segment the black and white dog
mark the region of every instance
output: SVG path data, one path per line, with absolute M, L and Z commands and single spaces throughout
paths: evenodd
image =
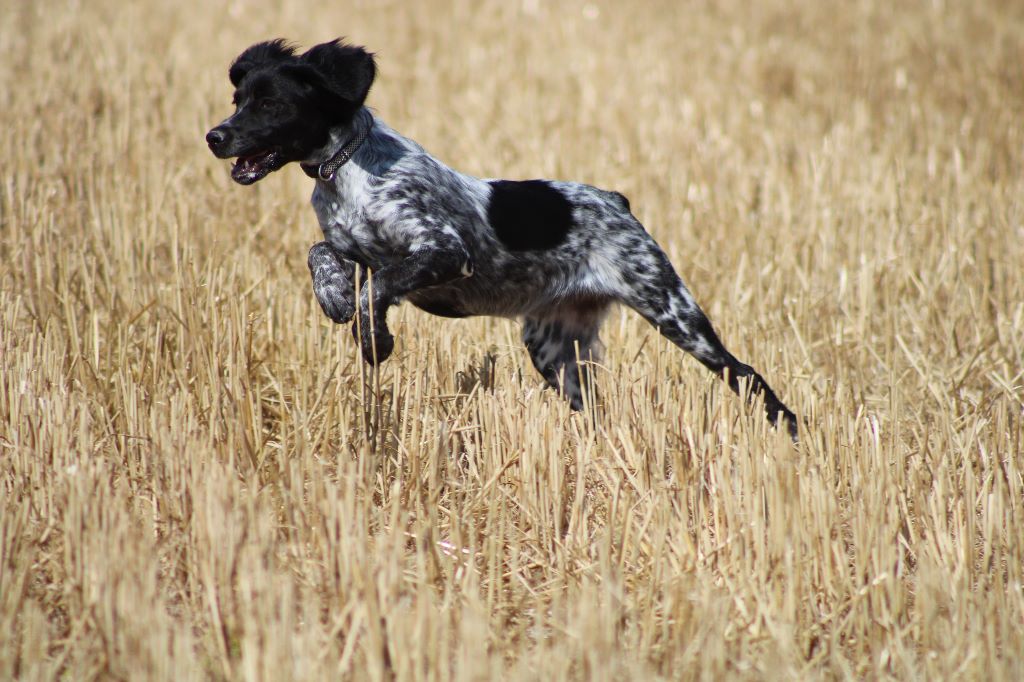
M 326 316 L 338 323 L 348 323 L 358 311 L 358 325 L 352 325 L 366 362 L 382 362 L 391 354 L 394 342 L 386 321 L 387 309 L 405 299 L 428 313 L 448 317 L 492 315 L 522 318 L 522 336 L 536 369 L 578 409 L 582 408 L 588 376 L 586 361 L 597 351 L 599 326 L 614 301 L 628 305 L 739 392 L 744 378 L 751 395 L 761 395 L 768 418 L 774 424 L 781 415 L 792 438 L 797 438 L 797 420 L 760 375 L 727 351 L 660 247 L 631 213 L 628 200 L 621 194 L 573 182 L 482 180 L 453 170 L 371 114 L 363 105 L 376 73 L 374 57 L 363 48 L 334 41 L 315 46 L 301 55 L 281 39 L 252 45 L 230 66 L 236 112 L 206 134 L 208 145 L 218 158 L 237 157 L 231 176 L 245 186 L 294 161 L 317 182 L 311 199 L 326 240 L 312 246 L 308 259 L 315 295 Z

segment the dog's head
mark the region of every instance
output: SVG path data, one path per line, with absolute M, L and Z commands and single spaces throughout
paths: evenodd
M 329 142 L 331 129 L 350 124 L 362 106 L 374 79 L 376 68 L 373 55 L 361 47 L 347 45 L 338 40 L 316 45 L 300 56 L 283 39 L 254 44 L 239 55 L 230 68 L 229 77 L 235 88 L 234 97 L 235 113 L 206 134 L 206 142 L 218 158 L 238 158 L 232 170 L 232 179 L 243 185 L 251 184 L 291 162 L 306 160 Z

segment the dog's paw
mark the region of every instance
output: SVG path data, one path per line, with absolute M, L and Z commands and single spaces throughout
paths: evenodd
M 361 351 L 365 362 L 371 365 L 377 365 L 388 359 L 394 350 L 394 338 L 383 321 L 379 320 L 373 324 L 371 332 L 370 317 L 366 315 L 361 321 L 361 325 L 352 325 L 353 336 L 360 345 Z
M 351 283 L 341 272 L 327 272 L 322 274 L 318 272 L 313 281 L 313 288 L 315 296 L 321 308 L 326 316 L 336 323 L 343 324 L 351 320 L 355 312 L 354 296 Z

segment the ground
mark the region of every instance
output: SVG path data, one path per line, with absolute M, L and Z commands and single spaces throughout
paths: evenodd
M 0 562 L 0 679 L 781 679 L 1021 679 L 1024 675 L 1024 374 L 1024 7 L 1015 2 L 640 2 L 377 2 L 47 0 L 5 3 L 0 13 Z M 205 130 L 231 112 L 228 63 L 250 43 L 280 35 L 307 45 L 343 35 L 378 52 L 380 75 L 368 101 L 385 120 L 460 170 L 487 177 L 576 179 L 621 192 L 671 257 L 734 354 L 759 370 L 806 425 L 796 446 L 631 312 L 617 309 L 604 327 L 597 421 L 573 413 L 535 376 L 513 320 L 440 320 L 406 305 L 391 314 L 397 352 L 379 371 L 365 369 L 350 335 L 321 316 L 305 271 L 306 249 L 320 237 L 308 199 L 312 182 L 292 166 L 244 189 L 204 147 Z

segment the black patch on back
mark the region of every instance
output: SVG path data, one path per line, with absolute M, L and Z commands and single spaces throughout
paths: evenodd
M 488 220 L 498 238 L 509 250 L 516 251 L 549 249 L 557 246 L 564 241 L 573 224 L 571 205 L 564 195 L 548 182 L 543 180 L 509 181 L 491 181 L 492 191 L 487 211 Z

